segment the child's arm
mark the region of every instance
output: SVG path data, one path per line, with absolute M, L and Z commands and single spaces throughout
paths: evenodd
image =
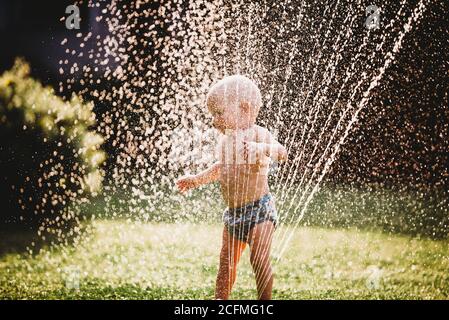
M 257 142 L 246 142 L 248 154 L 252 156 L 255 155 L 256 159 L 260 159 L 264 156 L 268 157 L 275 161 L 286 161 L 288 158 L 287 149 L 277 141 L 270 132 L 266 129 L 261 128 L 258 134 L 260 138 Z
M 219 179 L 220 175 L 221 165 L 217 162 L 207 169 L 201 172 L 196 175 L 189 175 L 181 178 L 176 182 L 177 186 L 181 193 L 184 193 L 191 189 L 199 187 L 199 186 L 213 182 Z
M 288 158 L 288 154 L 286 148 L 276 140 L 274 138 L 273 141 L 269 144 L 263 144 L 263 150 L 266 156 L 267 156 L 273 159 L 273 160 L 282 162 L 287 160 Z
M 265 156 L 270 158 L 275 161 L 280 161 L 278 162 L 287 161 L 288 157 L 287 151 L 285 147 L 275 140 L 273 140 L 272 143 L 268 143 L 260 142 L 262 143 L 251 142 L 247 142 L 248 148 L 248 154 L 255 154 L 257 159 L 261 159 L 261 156 Z

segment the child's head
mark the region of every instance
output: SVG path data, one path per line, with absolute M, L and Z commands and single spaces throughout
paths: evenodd
M 247 77 L 239 75 L 233 75 L 224 78 L 211 87 L 207 96 L 206 104 L 213 117 L 213 125 L 219 130 L 223 132 L 227 129 L 243 129 L 251 127 L 255 122 L 262 103 L 261 94 L 259 89 L 255 83 Z

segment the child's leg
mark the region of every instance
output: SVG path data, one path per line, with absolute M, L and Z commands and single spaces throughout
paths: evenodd
M 233 285 L 236 279 L 237 265 L 240 259 L 242 253 L 246 246 L 246 243 L 238 240 L 231 236 L 228 231 L 226 226 L 223 231 L 222 250 L 221 248 L 219 268 L 216 283 L 215 299 L 228 299 Z
M 273 281 L 273 277 L 270 259 L 271 244 L 274 230 L 274 225 L 270 220 L 256 225 L 251 231 L 250 236 L 250 249 L 251 251 L 250 256 L 251 264 L 255 274 L 258 293 L 258 298 L 264 300 L 271 299 Z

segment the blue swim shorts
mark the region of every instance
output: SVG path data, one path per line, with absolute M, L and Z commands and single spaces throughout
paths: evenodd
M 277 214 L 274 202 L 274 198 L 270 193 L 257 200 L 238 208 L 226 209 L 223 215 L 223 221 L 229 233 L 234 237 L 241 241 L 248 243 L 250 230 L 257 224 L 267 221 L 272 221 L 275 227 L 277 222 Z

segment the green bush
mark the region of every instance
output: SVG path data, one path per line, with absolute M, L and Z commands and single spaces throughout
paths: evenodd
M 40 82 L 30 77 L 30 66 L 22 59 L 17 59 L 12 69 L 0 76 L 0 175 L 2 179 L 0 188 L 2 209 L 0 215 L 0 225 L 11 227 L 13 225 L 25 225 L 39 228 L 39 233 L 49 233 L 60 234 L 62 227 L 66 226 L 68 221 L 77 221 L 78 217 L 73 203 L 87 202 L 91 196 L 96 196 L 101 190 L 104 173 L 101 166 L 107 156 L 100 148 L 104 138 L 93 130 L 96 121 L 92 103 L 85 103 L 74 94 L 68 102 L 57 96 L 52 88 L 42 86 Z

